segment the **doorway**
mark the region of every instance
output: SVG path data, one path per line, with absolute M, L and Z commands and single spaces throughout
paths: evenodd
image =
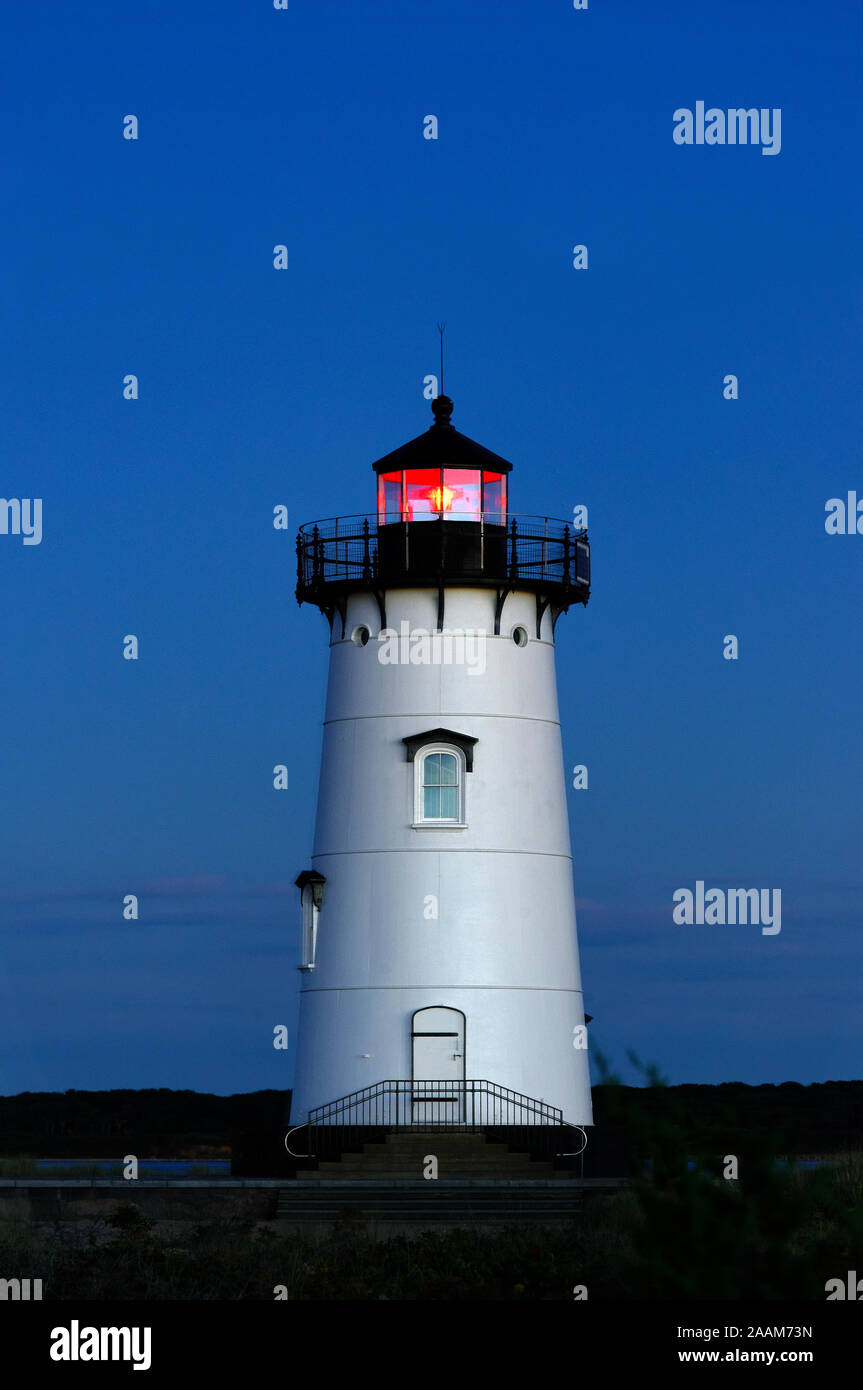
M 415 1011 L 412 1020 L 412 1123 L 417 1124 L 464 1124 L 465 1103 L 465 1015 L 459 1010 L 446 1006 L 431 1006 Z

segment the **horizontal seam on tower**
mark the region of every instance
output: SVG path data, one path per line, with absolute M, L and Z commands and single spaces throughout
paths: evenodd
M 340 722 L 350 722 L 361 719 L 384 719 L 389 720 L 398 718 L 411 719 L 442 718 L 489 719 L 511 719 L 523 722 L 540 722 L 561 729 L 560 720 L 542 719 L 534 716 L 498 714 L 484 714 L 444 711 L 436 711 L 430 713 L 420 712 L 372 714 L 347 716 L 324 720 L 323 725 Z
M 439 636 L 452 636 L 467 635 L 464 631 L 452 630 L 448 632 L 438 630 L 429 632 L 425 630 L 416 628 L 413 633 L 432 637 Z M 471 635 L 483 637 L 487 640 L 507 642 L 512 640 L 509 635 L 477 632 Z M 556 644 L 545 639 L 534 639 L 530 640 L 534 646 L 546 646 L 552 651 L 556 650 Z M 351 644 L 355 645 L 350 637 L 334 639 L 329 645 L 331 649 L 338 646 Z M 409 637 L 413 634 L 406 634 L 396 633 L 394 629 L 390 629 L 396 639 L 402 641 L 404 635 Z M 398 663 L 416 665 L 433 663 L 409 663 Z M 452 665 L 457 663 L 435 663 L 433 664 Z M 436 589 L 428 592 L 437 593 Z M 374 640 L 380 640 L 379 636 Z
M 373 854 L 409 853 L 458 853 L 527 855 L 560 858 L 572 862 L 572 855 L 534 850 L 511 850 L 447 846 L 447 848 L 418 846 L 407 848 L 371 849 L 351 851 L 322 851 L 312 854 L 311 859 L 327 857 Z
M 561 987 L 494 985 L 463 985 L 415 984 L 413 985 L 387 986 L 349 986 L 317 987 L 300 990 L 301 994 L 316 992 L 346 992 L 374 990 L 477 990 L 504 989 L 531 992 L 558 992 L 583 994 L 583 989 L 566 989 Z

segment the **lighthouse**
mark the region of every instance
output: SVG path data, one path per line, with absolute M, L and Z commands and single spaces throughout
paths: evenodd
M 593 1124 L 555 662 L 559 618 L 588 601 L 591 552 L 586 531 L 512 509 L 511 463 L 459 432 L 452 424 L 453 402 L 443 394 L 432 401 L 433 423 L 421 435 L 375 462 L 376 512 L 309 523 L 299 531 L 297 600 L 320 608 L 329 632 L 329 668 L 313 855 L 297 879 L 302 912 L 301 994 L 291 1126 L 332 1134 L 340 1127 L 581 1127 Z

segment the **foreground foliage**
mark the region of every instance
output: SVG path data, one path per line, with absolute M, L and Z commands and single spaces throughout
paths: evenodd
M 692 1104 L 685 1088 L 669 1088 L 656 1069 L 629 1058 L 645 1076 L 644 1102 L 636 1108 L 597 1050 L 606 1116 L 623 1137 L 631 1186 L 614 1196 L 588 1201 L 583 1214 L 563 1228 L 513 1226 L 497 1231 L 427 1231 L 375 1240 L 359 1219 L 341 1219 L 322 1240 L 292 1233 L 289 1227 L 237 1219 L 184 1228 L 185 1234 L 166 1237 L 133 1201 L 123 1205 L 111 1220 L 57 1224 L 52 1230 L 15 1222 L 0 1223 L 0 1269 L 21 1278 L 42 1278 L 45 1299 L 272 1300 L 281 1286 L 292 1300 L 572 1300 L 576 1286 L 585 1286 L 590 1300 L 687 1299 L 825 1300 L 825 1283 L 863 1265 L 863 1156 L 851 1153 L 838 1165 L 804 1172 L 783 1165 L 784 1131 L 755 1128 L 730 1104 L 693 1150 Z
M 665 1298 L 824 1299 L 825 1281 L 859 1265 L 863 1241 L 863 1165 L 855 1159 L 837 1169 L 803 1173 L 779 1172 L 744 1157 L 737 1183 L 694 1171 L 639 1181 L 630 1190 L 588 1203 L 583 1214 L 566 1228 L 511 1227 L 492 1233 L 463 1229 L 373 1240 L 358 1221 L 342 1220 L 322 1241 L 295 1235 L 278 1227 L 238 1223 L 201 1225 L 180 1237 L 158 1237 L 150 1220 L 130 1202 L 109 1222 L 77 1222 L 43 1231 L 21 1222 L 0 1225 L 0 1267 L 21 1277 L 43 1278 L 45 1299 L 274 1299 L 276 1286 L 284 1285 L 293 1300 L 572 1300 L 575 1285 L 586 1285 L 591 1300 Z

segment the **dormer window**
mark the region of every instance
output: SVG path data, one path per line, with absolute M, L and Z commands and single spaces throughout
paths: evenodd
M 438 729 L 404 738 L 408 761 L 414 763 L 414 828 L 459 828 L 466 825 L 466 774 L 472 770 L 475 738 L 443 729 Z
M 461 761 L 458 751 L 450 751 L 444 747 L 426 750 L 420 755 L 417 779 L 421 793 L 421 803 L 417 820 L 426 824 L 433 823 L 462 824 L 461 795 L 463 784 Z

